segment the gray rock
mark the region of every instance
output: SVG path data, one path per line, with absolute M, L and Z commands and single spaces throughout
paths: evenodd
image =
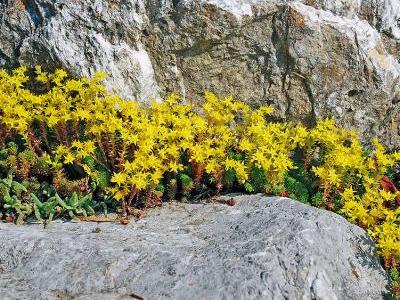
M 108 88 L 117 92 L 123 97 L 134 97 L 140 100 L 145 101 L 158 96 L 158 87 L 154 80 L 154 73 L 150 57 L 140 42 L 140 34 L 148 24 L 145 7 L 142 1 L 131 0 L 127 1 L 54 1 L 50 0 L 34 1 L 11 0 L 6 4 L 1 4 L 0 13 L 1 26 L 0 33 L 0 65 L 10 68 L 16 65 L 26 65 L 33 66 L 39 63 L 48 69 L 62 67 L 77 75 L 89 76 L 100 70 L 107 72 L 111 77 L 105 82 Z
M 7 0 L 0 3 L 0 66 L 11 68 L 21 64 L 33 65 L 42 64 L 48 69 L 64 67 L 76 75 L 90 75 L 99 70 L 105 70 L 110 76 L 106 83 L 107 87 L 127 98 L 135 98 L 143 101 L 163 97 L 172 92 L 181 93 L 189 101 L 200 104 L 204 90 L 212 90 L 222 95 L 232 94 L 254 106 L 265 104 L 274 104 L 276 117 L 285 120 L 301 120 L 312 125 L 318 117 L 335 116 L 340 126 L 358 129 L 366 141 L 377 135 L 390 147 L 400 147 L 400 63 L 400 5 L 398 0 L 152 0 L 90 0 L 73 1 L 69 0 Z
M 45 231 L 41 225 L 30 225 L 18 226 L 0 223 L 0 294 L 2 299 L 134 299 L 136 294 L 146 299 L 380 299 L 386 291 L 387 278 L 375 253 L 373 242 L 362 229 L 345 221 L 342 217 L 330 212 L 316 209 L 288 199 L 280 198 L 270 198 L 257 195 L 235 197 L 237 204 L 232 207 L 221 204 L 166 204 L 163 208 L 154 210 L 138 223 L 128 225 L 81 223 L 83 224 L 54 222 Z
M 209 89 L 221 94 L 232 94 L 254 105 L 271 104 L 275 107 L 275 115 L 281 119 L 301 120 L 312 125 L 316 119 L 334 115 L 339 125 L 349 128 L 356 128 L 367 141 L 378 134 L 388 146 L 399 146 L 398 119 L 398 103 L 400 99 L 400 87 L 399 83 L 400 65 L 395 56 L 388 53 L 387 40 L 394 44 L 395 37 L 383 39 L 383 33 L 375 26 L 377 22 L 366 20 L 377 6 L 371 6 L 369 10 L 357 6 L 352 8 L 345 5 L 332 5 L 340 1 L 303 1 L 314 6 L 295 1 L 180 1 L 168 14 L 163 10 L 152 8 L 158 13 L 153 13 L 152 26 L 155 33 L 148 47 L 155 57 L 161 57 L 154 66 L 162 89 L 168 91 L 178 90 L 182 85 L 188 99 L 200 99 L 203 91 Z M 174 84 L 172 74 L 163 75 L 171 64 L 180 74 Z M 175 55 L 162 55 L 171 52 Z

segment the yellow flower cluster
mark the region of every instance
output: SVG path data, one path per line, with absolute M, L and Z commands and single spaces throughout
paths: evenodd
M 142 108 L 135 102 L 118 101 L 120 119 L 122 120 L 122 127 L 119 131 L 122 156 L 121 166 L 111 179 L 117 186 L 111 189 L 117 199 L 121 199 L 130 193 L 135 194 L 140 191 L 149 188 L 153 188 L 159 184 L 165 173 L 169 172 L 176 173 L 183 169 L 183 165 L 180 161 L 181 154 L 191 146 L 194 137 L 193 114 L 189 105 L 178 105 L 179 96 L 173 95 L 161 103 L 154 102 L 146 109 Z
M 11 131 L 22 136 L 32 149 L 35 145 L 30 137 L 39 135 L 43 149 L 51 149 L 50 154 L 45 151 L 54 166 L 79 164 L 90 177 L 95 170 L 85 162 L 85 157 L 93 157 L 113 174 L 111 181 L 115 185 L 109 189 L 117 200 L 137 194 L 141 190 L 152 188 L 159 184 L 165 173 L 177 173 L 184 168 L 180 157 L 186 152 L 190 162 L 196 164 L 216 180 L 217 184 L 221 184 L 223 173 L 228 170 L 233 170 L 239 182 L 243 183 L 249 178 L 249 170 L 255 165 L 264 168 L 266 177 L 273 182 L 281 183 L 284 173 L 293 166 L 290 157 L 290 152 L 295 149 L 299 138 L 296 133 L 304 134 L 306 130 L 300 126 L 293 128 L 289 124 L 267 123 L 264 116 L 272 112 L 272 108 L 264 107 L 252 112 L 249 106 L 243 103 L 234 101 L 232 97 L 220 99 L 210 92 L 205 93 L 205 103 L 200 113 L 195 113 L 193 106 L 178 103 L 180 97 L 173 95 L 161 103 L 155 102 L 145 108 L 135 101 L 125 101 L 116 96 L 107 94 L 101 82 L 105 75 L 101 73 L 96 74 L 93 78 L 69 79 L 64 71 L 58 70 L 53 74 L 44 73 L 39 66 L 36 71 L 36 81 L 47 87 L 49 92 L 39 94 L 30 92 L 25 86 L 28 80 L 25 67 L 15 70 L 11 75 L 4 71 L 0 73 L 2 108 L 1 122 Z M 237 160 L 227 154 L 233 151 L 243 151 L 249 157 L 245 160 Z M 55 137 L 57 141 L 55 145 L 50 142 Z
M 304 146 L 308 133 L 307 129 L 301 125 L 294 125 L 290 123 L 275 123 L 266 121 L 266 116 L 272 112 L 272 108 L 265 107 L 248 114 L 245 119 L 245 127 L 239 143 L 239 149 L 245 152 L 252 167 L 257 167 L 263 169 L 267 179 L 273 187 L 278 187 L 283 184 L 284 177 L 288 170 L 294 168 L 292 156 L 294 149 Z
M 318 123 L 316 127 L 310 131 L 308 143 L 309 157 L 317 156 L 317 160 L 321 163 L 313 168 L 314 173 L 319 177 L 324 188 L 326 200 L 339 198 L 342 203 L 341 212 L 354 222 L 367 229 L 376 238 L 378 246 L 386 259 L 394 258 L 400 261 L 400 208 L 395 199 L 400 193 L 384 189 L 382 185 L 382 180 L 389 168 L 393 167 L 400 158 L 400 152 L 386 153 L 384 147 L 376 138 L 373 142 L 373 150 L 368 156 L 356 133 L 348 130 L 341 129 L 336 127 L 333 118 Z
M 239 133 L 237 129 L 239 125 L 235 119 L 238 114 L 244 114 L 249 111 L 249 107 L 243 103 L 237 102 L 233 102 L 233 98 L 229 97 L 225 99 L 218 99 L 214 94 L 207 92 L 205 95 L 206 103 L 203 105 L 204 115 L 199 116 L 195 123 L 196 127 L 196 137 L 192 146 L 189 151 L 190 155 L 190 160 L 204 167 L 207 173 L 213 175 L 219 182 L 225 169 L 234 169 L 241 180 L 247 180 L 247 175 L 246 168 L 243 163 L 230 158 L 227 155 L 233 148 L 238 138 Z
M 311 170 L 318 179 L 323 192 L 325 204 L 331 209 L 333 202 L 339 200 L 341 212 L 351 220 L 368 229 L 375 238 L 384 257 L 400 259 L 400 209 L 395 199 L 399 193 L 383 189 L 381 181 L 387 170 L 400 160 L 400 154 L 396 152 L 388 154 L 380 143 L 375 139 L 373 151 L 368 154 L 355 132 L 338 128 L 333 119 L 320 120 L 312 130 L 298 124 L 270 122 L 267 117 L 272 113 L 272 108 L 267 106 L 252 110 L 249 106 L 230 97 L 221 99 L 208 91 L 205 95 L 205 103 L 201 108 L 181 103 L 178 96 L 172 95 L 162 102 L 155 101 L 145 107 L 135 101 L 127 101 L 107 93 L 102 83 L 105 74 L 99 73 L 91 78 L 69 79 L 64 71 L 58 70 L 51 74 L 44 72 L 37 66 L 35 82 L 39 92 L 35 93 L 26 88 L 30 80 L 25 68 L 16 69 L 11 74 L 0 69 L 0 136 L 18 136 L 38 155 L 46 158 L 55 168 L 80 167 L 89 178 L 96 179 L 99 175 L 99 167 L 110 175 L 108 193 L 118 200 L 129 201 L 143 192 L 154 190 L 167 177 L 184 172 L 200 180 L 203 173 L 214 179 L 216 191 L 222 190 L 224 173 L 233 172 L 237 183 L 242 186 L 250 181 L 253 168 L 261 169 L 270 187 L 281 191 L 288 171 L 295 169 L 295 151 L 307 170 Z

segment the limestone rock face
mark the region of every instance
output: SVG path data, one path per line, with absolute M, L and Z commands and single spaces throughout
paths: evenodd
M 316 119 L 334 115 L 340 125 L 359 130 L 365 140 L 378 135 L 390 147 L 400 147 L 400 80 L 400 2 L 396 0 L 184 0 L 79 0 L 9 0 L 0 5 L 0 66 L 10 68 L 22 64 L 41 64 L 48 68 L 63 67 L 78 75 L 89 75 L 98 70 L 105 70 L 110 76 L 106 83 L 123 97 L 147 101 L 152 98 L 160 98 L 172 92 L 181 93 L 189 102 L 200 103 L 204 90 L 212 90 L 221 95 L 231 94 L 253 105 L 272 104 L 279 119 L 299 120 L 312 124 Z
M 0 17 L 2 21 L 0 33 L 0 63 L 6 67 L 12 67 L 19 64 L 33 66 L 39 63 L 49 70 L 58 67 L 64 67 L 74 74 L 87 76 L 101 70 L 110 75 L 107 85 L 110 90 L 114 89 L 123 97 L 132 97 L 144 101 L 158 96 L 158 87 L 154 77 L 154 72 L 150 56 L 140 41 L 141 32 L 148 26 L 148 20 L 143 2 L 134 0 L 124 1 L 55 1 L 51 0 L 35 1 L 9 0 L 0 11 Z
M 163 208 L 153 210 L 139 223 L 132 223 L 126 226 L 102 223 L 66 223 L 54 222 L 45 230 L 42 225 L 30 225 L 18 226 L 0 223 L 0 292 L 2 299 L 135 299 L 135 295 L 148 299 L 383 299 L 388 282 L 384 271 L 379 264 L 372 241 L 362 229 L 349 223 L 338 215 L 283 198 L 271 198 L 256 196 L 235 196 L 236 203 L 233 207 L 221 204 L 166 204 Z

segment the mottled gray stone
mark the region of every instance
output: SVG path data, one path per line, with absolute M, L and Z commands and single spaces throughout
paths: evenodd
M 377 258 L 372 241 L 362 229 L 349 223 L 336 214 L 318 209 L 284 198 L 270 198 L 256 195 L 235 197 L 237 204 L 233 207 L 221 204 L 192 204 L 172 203 L 150 211 L 150 215 L 136 223 L 127 225 L 82 223 L 52 223 L 48 229 L 43 229 L 41 225 L 22 225 L 0 224 L 0 299 L 133 299 L 133 294 L 150 299 L 380 299 L 386 291 L 387 278 Z
M 123 97 L 134 97 L 142 101 L 146 101 L 158 96 L 158 87 L 154 80 L 154 73 L 150 57 L 140 42 L 140 33 L 149 25 L 143 1 L 136 0 L 122 1 L 59 1 L 47 0 L 33 1 L 11 0 L 0 8 L 0 65 L 10 68 L 16 65 L 24 65 L 33 66 L 40 63 L 47 69 L 62 67 L 77 75 L 89 76 L 100 70 L 107 72 L 111 77 L 105 82 L 108 88 L 117 92 Z

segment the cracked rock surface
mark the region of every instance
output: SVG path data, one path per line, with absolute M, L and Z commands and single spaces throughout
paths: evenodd
M 341 126 L 357 129 L 366 141 L 377 135 L 390 147 L 400 147 L 400 2 L 396 0 L 177 0 L 0 0 L 0 66 L 10 69 L 19 65 L 43 65 L 48 71 L 61 66 L 76 75 L 90 75 L 101 69 L 110 75 L 105 85 L 125 98 L 134 98 L 145 102 L 152 98 L 162 98 L 172 92 L 179 92 L 189 101 L 200 104 L 203 91 L 211 90 L 223 95 L 231 94 L 253 105 L 273 104 L 276 118 L 284 120 L 300 120 L 312 125 L 319 117 L 334 116 Z
M 372 241 L 362 229 L 345 221 L 342 217 L 327 211 L 319 210 L 288 199 L 253 195 L 255 196 L 235 196 L 236 203 L 233 207 L 221 204 L 193 204 L 171 203 L 153 211 L 139 223 L 134 222 L 128 225 L 53 222 L 47 230 L 41 225 L 30 225 L 18 226 L 0 223 L 0 299 L 135 299 L 135 295 L 148 299 L 381 299 L 386 291 L 387 278 L 378 261 Z

